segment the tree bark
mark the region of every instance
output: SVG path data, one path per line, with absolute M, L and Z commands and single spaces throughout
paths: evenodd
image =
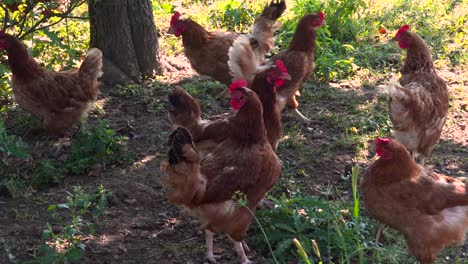
M 89 0 L 89 11 L 91 35 L 90 46 L 101 49 L 105 58 L 102 81 L 108 84 L 112 85 L 120 83 L 127 83 L 131 80 L 135 82 L 140 82 L 143 74 L 146 77 L 162 73 L 158 53 L 158 40 L 151 5 L 151 0 Z

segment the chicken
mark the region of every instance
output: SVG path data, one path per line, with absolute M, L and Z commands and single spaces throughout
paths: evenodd
M 272 49 L 274 42 L 274 32 L 280 27 L 280 23 L 276 21 L 284 11 L 286 7 L 284 0 L 277 1 L 273 0 L 263 11 L 260 15 L 255 18 L 252 34 L 245 36 L 238 33 L 228 32 L 210 32 L 194 21 L 190 19 L 180 19 L 180 13 L 176 12 L 173 15 L 170 24 L 170 30 L 174 33 L 176 37 L 182 36 L 182 41 L 184 48 L 184 52 L 194 70 L 200 74 L 209 76 L 216 80 L 228 85 L 232 83 L 233 77 L 229 70 L 228 63 L 228 53 L 229 49 L 237 40 L 239 36 L 243 36 L 239 41 L 247 41 L 249 47 L 254 47 L 251 55 L 253 60 L 260 64 L 264 61 L 264 56 Z
M 464 183 L 454 178 L 438 174 L 416 163 L 403 145 L 396 140 L 387 138 L 376 138 L 373 142 L 376 147 L 376 151 L 380 158 L 368 168 L 364 175 L 360 188 L 365 201 L 365 206 L 370 214 L 378 220 L 402 233 L 406 238 L 410 254 L 415 256 L 422 263 L 433 263 L 438 252 L 446 246 L 454 244 L 462 244 L 465 239 L 465 235 L 468 230 L 468 190 Z
M 399 29 L 394 39 L 397 41 L 400 48 L 407 50 L 407 56 L 403 67 L 401 71 L 402 76 L 397 82 L 393 81 L 386 87 L 390 98 L 389 103 L 389 115 L 394 127 L 394 137 L 404 145 L 418 162 L 424 165 L 426 159 L 439 139 L 445 122 L 448 111 L 448 93 L 446 83 L 442 78 L 438 76 L 435 70 L 428 47 L 422 38 L 416 34 L 409 31 L 409 26 L 405 25 Z
M 185 209 L 188 214 L 199 219 L 206 231 L 207 257 L 210 261 L 216 261 L 213 252 L 213 232 L 225 232 L 234 242 L 235 248 L 243 264 L 251 263 L 245 254 L 244 247 L 242 242 L 253 219 L 253 214 L 266 192 L 270 190 L 280 175 L 280 162 L 270 145 L 267 139 L 263 122 L 261 103 L 255 92 L 244 87 L 232 86 L 230 90 L 232 97 L 231 104 L 237 111 L 233 116 L 227 138 L 219 144 L 207 155 L 201 160 L 190 134 L 185 128 L 179 127 L 170 135 L 169 142 L 171 146 L 168 155 L 168 161 L 161 162 L 161 183 L 168 187 L 168 200 Z M 233 196 L 240 193 L 245 195 L 246 206 L 239 206 Z
M 97 78 L 101 75 L 102 61 L 102 52 L 97 48 L 90 49 L 79 69 L 70 70 L 62 72 L 55 72 L 42 68 L 33 58 L 29 56 L 25 46 L 15 37 L 0 31 L 0 49 L 5 49 L 8 55 L 8 60 L 12 73 L 12 89 L 16 103 L 28 112 L 35 116 L 43 122 L 44 128 L 61 136 L 67 135 L 69 128 L 88 112 L 96 99 L 99 91 Z
M 208 147 L 213 145 L 209 142 L 219 143 L 227 137 L 229 129 L 229 123 L 231 123 L 235 112 L 231 112 L 220 116 L 212 120 L 202 120 L 200 107 L 197 101 L 181 88 L 176 88 L 168 97 L 171 108 L 169 112 L 169 119 L 174 129 L 181 126 L 188 129 L 192 135 L 197 147 L 200 148 L 199 144 L 202 142 Z M 257 90 L 264 110 L 263 114 L 263 118 L 267 133 L 268 139 L 272 146 L 276 151 L 281 134 L 280 112 L 276 103 L 276 90 L 284 84 L 284 80 L 290 79 L 290 76 L 281 61 L 277 61 L 276 64 L 256 75 L 252 85 L 253 89 Z M 230 86 L 248 85 L 244 80 L 238 80 Z
M 314 65 L 314 55 L 316 44 L 316 28 L 325 25 L 325 16 L 323 12 L 319 12 L 316 14 L 309 14 L 304 16 L 299 22 L 290 44 L 287 49 L 281 51 L 270 59 L 270 63 L 280 60 L 283 62 L 291 77 L 290 81 L 285 82 L 285 84 L 278 92 L 278 103 L 281 111 L 286 107 L 294 109 L 295 113 L 305 122 L 309 122 L 310 120 L 297 110 L 298 104 L 295 98 L 296 95 L 300 95 L 300 90 L 303 84 L 309 77 L 312 73 Z

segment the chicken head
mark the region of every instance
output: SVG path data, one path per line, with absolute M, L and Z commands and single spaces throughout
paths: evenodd
M 180 18 L 181 14 L 180 13 L 176 11 L 172 16 L 171 18 L 170 25 L 170 29 L 172 32 L 176 37 L 180 37 L 183 31 L 184 32 L 186 28 L 186 26 L 185 24 L 181 22 Z
M 394 38 L 394 40 L 398 42 L 398 44 L 401 49 L 407 49 L 411 46 L 412 42 L 412 38 L 410 34 L 408 33 L 409 29 L 409 25 L 402 25 L 404 26 L 400 27 L 396 34 Z
M 247 94 L 245 90 L 240 88 L 247 87 L 247 83 L 244 79 L 233 82 L 229 88 L 232 97 L 231 101 L 231 105 L 235 110 L 239 110 L 244 105 L 247 100 Z

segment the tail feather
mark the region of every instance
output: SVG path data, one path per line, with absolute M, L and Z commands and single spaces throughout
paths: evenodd
M 168 143 L 171 147 L 168 154 L 169 162 L 171 166 L 178 163 L 182 161 L 190 161 L 192 162 L 197 161 L 197 156 L 192 156 L 193 152 L 196 152 L 190 133 L 184 128 L 179 127 L 169 136 Z
M 258 47 L 254 48 L 258 58 L 264 59 L 265 55 L 273 48 L 275 39 L 274 38 L 274 32 L 281 27 L 281 23 L 276 21 L 282 14 L 286 8 L 285 0 L 277 1 L 273 0 L 270 5 L 265 8 L 261 14 L 255 18 L 253 29 L 251 37 L 258 43 Z
M 168 198 L 171 202 L 179 204 L 190 205 L 203 194 L 206 188 L 206 179 L 200 172 L 198 153 L 192 141 L 192 138 L 189 132 L 184 128 L 177 128 L 169 137 L 169 143 L 171 146 L 168 155 L 168 161 L 163 161 L 161 164 L 161 173 L 162 171 L 161 183 L 169 188 Z
M 233 44 L 230 48 L 228 53 L 229 59 L 227 63 L 230 69 L 231 73 L 233 77 L 233 81 L 241 79 L 245 79 L 250 85 L 255 75 L 260 64 L 260 62 L 263 58 L 258 58 L 254 50 L 248 36 L 242 35 L 235 40 Z
M 80 79 L 81 78 L 89 78 L 92 80 L 98 80 L 96 79 L 102 76 L 102 57 L 103 57 L 102 53 L 99 49 L 95 48 L 91 48 L 88 52 L 80 67 L 79 72 Z
M 285 0 L 280 0 L 275 2 L 275 0 L 271 0 L 273 1 L 266 7 L 264 9 L 261 14 L 261 16 L 271 20 L 276 20 L 282 15 L 286 8 L 286 5 Z

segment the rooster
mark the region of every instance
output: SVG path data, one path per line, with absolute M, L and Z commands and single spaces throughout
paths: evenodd
M 228 85 L 232 84 L 233 78 L 232 74 L 227 63 L 229 59 L 228 54 L 229 48 L 235 43 L 242 43 L 246 42 L 248 46 L 253 52 L 249 54 L 252 60 L 259 64 L 263 63 L 265 55 L 271 50 L 274 44 L 274 33 L 280 27 L 280 23 L 276 21 L 286 9 L 286 5 L 284 0 L 276 2 L 273 0 L 263 11 L 260 15 L 255 18 L 252 34 L 246 36 L 238 33 L 228 32 L 210 32 L 194 21 L 190 19 L 180 19 L 180 13 L 176 12 L 173 15 L 170 22 L 170 32 L 173 32 L 176 37 L 182 36 L 182 41 L 184 48 L 184 52 L 192 67 L 200 74 L 209 76 L 216 80 Z
M 79 69 L 75 69 L 62 72 L 57 72 L 48 70 L 41 67 L 28 53 L 25 46 L 15 37 L 0 31 L 0 49 L 5 49 L 8 55 L 8 60 L 12 73 L 12 89 L 16 103 L 28 112 L 35 116 L 42 121 L 44 128 L 61 136 L 66 136 L 71 126 L 87 114 L 98 95 L 99 91 L 97 78 L 101 75 L 102 61 L 102 52 L 97 48 L 90 49 Z
M 398 42 L 399 47 L 407 50 L 407 56 L 403 67 L 401 71 L 402 75 L 400 79 L 391 83 L 386 87 L 390 98 L 389 103 L 389 115 L 394 127 L 394 137 L 404 145 L 418 162 L 424 165 L 426 159 L 439 139 L 445 122 L 448 111 L 448 93 L 446 83 L 442 78 L 438 76 L 435 70 L 428 47 L 422 38 L 415 33 L 409 31 L 409 25 L 404 25 L 398 31 L 394 39 Z
M 197 152 L 197 148 L 190 134 L 185 128 L 179 127 L 171 134 L 169 139 L 170 149 L 168 155 L 168 161 L 161 162 L 161 182 L 169 188 L 168 197 L 169 201 L 182 207 L 191 215 L 199 219 L 206 231 L 207 259 L 216 262 L 213 253 L 213 232 L 223 232 L 229 235 L 234 242 L 235 248 L 243 264 L 251 263 L 245 254 L 243 240 L 252 221 L 255 210 L 267 191 L 271 189 L 279 176 L 281 167 L 279 159 L 271 147 L 266 136 L 262 113 L 262 105 L 256 93 L 245 87 L 231 86 L 230 90 L 232 97 L 231 104 L 237 111 L 233 115 L 227 137 L 202 159 Z M 246 206 L 239 206 L 233 196 L 240 193 L 245 195 Z
M 292 108 L 299 117 L 306 122 L 310 122 L 310 120 L 300 113 L 298 109 L 298 103 L 295 98 L 296 95 L 300 95 L 300 90 L 303 84 L 309 77 L 313 71 L 314 63 L 314 55 L 316 44 L 316 28 L 325 25 L 325 16 L 323 12 L 319 12 L 316 14 L 309 14 L 304 16 L 299 22 L 290 44 L 288 48 L 280 52 L 271 58 L 270 63 L 280 60 L 283 62 L 291 77 L 290 81 L 285 82 L 284 86 L 278 91 L 278 99 L 279 109 L 282 111 L 285 107 Z
M 380 158 L 368 168 L 363 177 L 362 183 L 360 187 L 365 200 L 365 204 L 369 213 L 378 220 L 401 232 L 406 237 L 409 253 L 413 255 L 423 264 L 433 263 L 438 252 L 446 246 L 453 244 L 463 244 L 468 227 L 468 190 L 464 183 L 454 178 L 438 174 L 417 164 L 403 145 L 396 140 L 387 138 L 378 138 L 373 141 L 376 147 L 376 151 Z
M 188 129 L 197 145 L 201 142 L 206 145 L 210 146 L 209 142 L 213 142 L 218 143 L 225 139 L 228 134 L 230 124 L 235 112 L 231 112 L 220 116 L 212 120 L 201 119 L 201 112 L 200 107 L 197 101 L 181 88 L 175 88 L 173 92 L 168 97 L 171 108 L 169 111 L 169 119 L 174 129 L 181 126 Z M 252 85 L 252 89 L 258 90 L 258 95 L 262 103 L 263 110 L 263 119 L 267 131 L 267 135 L 272 147 L 276 150 L 281 134 L 280 112 L 276 102 L 276 94 L 285 81 L 290 79 L 288 72 L 281 61 L 277 61 L 275 65 L 257 74 L 254 79 Z M 247 85 L 246 80 L 238 80 L 232 84 L 232 86 Z

